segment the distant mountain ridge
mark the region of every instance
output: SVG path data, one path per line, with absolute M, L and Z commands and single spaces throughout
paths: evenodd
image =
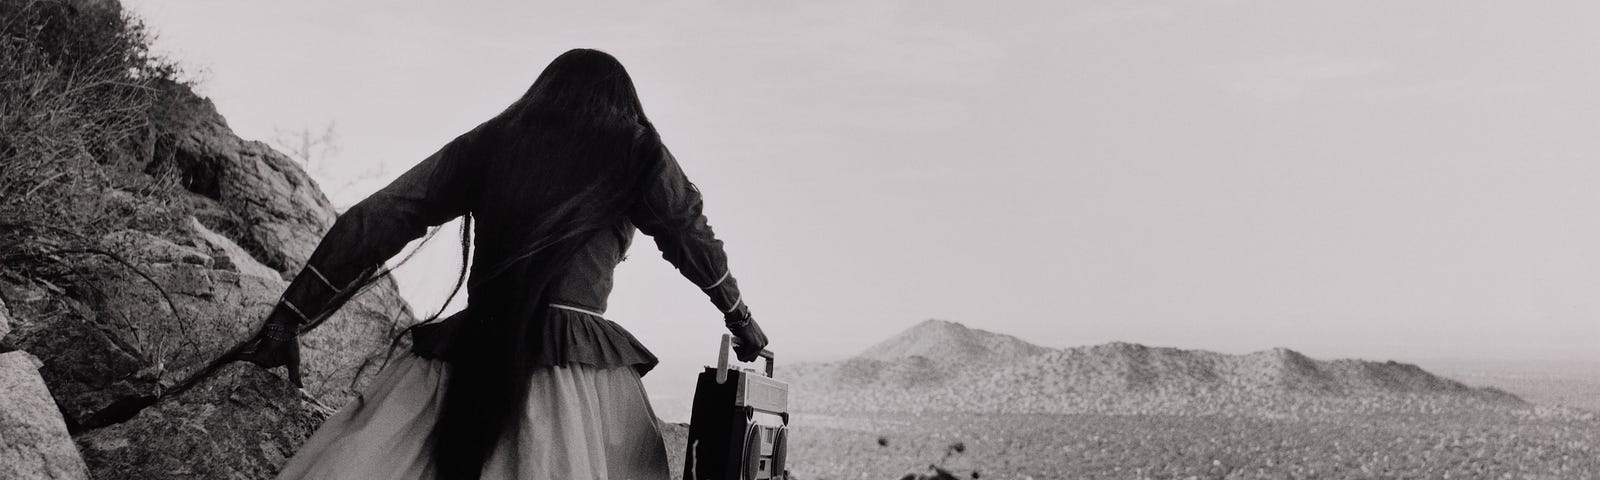
M 1358 360 L 1316 360 L 1284 347 L 1240 355 L 1118 342 L 1062 349 L 1039 346 L 1013 336 L 970 328 L 956 322 L 929 319 L 868 349 L 858 356 L 838 362 L 801 364 L 785 369 L 791 382 L 795 408 L 801 411 L 897 412 L 942 411 L 1006 413 L 1227 414 L 1242 413 L 1276 415 L 1515 407 L 1525 405 L 1521 399 L 1497 389 L 1475 388 L 1427 372 L 1412 364 Z
M 990 360 L 1000 358 L 1016 359 L 1047 352 L 1051 349 L 1029 343 L 1016 337 L 971 328 L 957 322 L 935 319 L 929 319 L 865 350 L 857 357 L 880 360 L 890 360 L 920 356 L 935 360 L 963 361 L 968 360 Z

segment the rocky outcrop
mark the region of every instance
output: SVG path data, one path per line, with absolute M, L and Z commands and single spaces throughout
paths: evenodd
M 23 351 L 0 354 L 0 422 L 0 479 L 88 479 L 84 462 L 74 445 L 44 383 L 38 373 L 39 361 Z
M 296 272 L 336 217 L 336 212 L 312 179 L 290 159 L 261 142 L 242 140 L 234 134 L 209 100 L 193 95 L 175 100 L 175 106 L 184 113 L 176 116 L 173 135 L 167 141 L 156 144 L 155 161 L 146 168 L 152 172 L 170 166 L 177 168 L 185 188 L 199 197 L 193 199 L 200 221 L 218 231 L 227 234 L 261 263 L 286 274 Z
M 157 79 L 135 86 L 150 93 L 149 128 L 126 139 L 93 143 L 94 148 L 63 148 L 78 154 L 55 157 L 29 154 L 30 165 L 64 172 L 27 191 L 38 202 L 67 206 L 54 213 L 21 218 L 16 208 L 0 222 L 0 350 L 39 359 L 25 369 L 39 388 L 0 390 L 0 451 L 33 434 L 13 414 L 52 419 L 62 437 L 70 432 L 84 453 L 77 471 L 86 463 L 96 478 L 269 478 L 329 411 L 344 404 L 375 375 L 394 335 L 415 320 L 392 281 L 380 280 L 301 340 L 305 391 L 288 386 L 281 376 L 244 363 L 229 364 L 180 393 L 173 387 L 186 383 L 225 352 L 250 338 L 338 214 L 313 180 L 290 159 L 261 143 L 239 139 L 211 104 L 184 86 Z M 121 18 L 116 0 L 65 0 L 61 3 L 12 1 L 4 4 L 7 13 L 35 11 L 17 18 L 63 31 L 6 41 L 57 41 L 69 46 L 49 50 L 81 54 L 107 43 L 73 43 L 82 29 L 119 29 Z M 39 408 L 13 410 L 12 395 L 35 394 Z M 0 452 L 0 478 L 12 478 L 3 469 L 18 464 Z M 93 139 L 98 129 L 61 130 Z M 0 204 L 22 206 L 21 196 L 6 196 Z M 71 442 L 42 453 L 74 451 Z
M 253 334 L 287 285 L 285 278 L 298 270 L 336 214 L 313 182 L 289 160 L 260 144 L 235 138 L 207 102 L 194 98 L 192 104 L 199 107 L 167 155 L 182 169 L 185 188 L 171 212 L 180 221 L 158 228 L 118 231 L 78 243 L 88 243 L 70 256 L 72 272 L 65 282 L 0 271 L 0 296 L 7 304 L 4 345 L 37 355 L 44 365 L 38 370 L 71 430 L 82 433 L 89 463 L 97 473 L 140 471 L 153 475 L 115 478 L 265 478 L 322 418 L 299 410 L 281 411 L 234 428 L 206 425 L 213 420 L 253 417 L 236 393 L 258 405 L 283 405 L 299 402 L 293 388 L 269 387 L 274 375 L 245 365 L 229 367 L 230 377 L 209 389 L 167 399 L 166 391 Z M 306 388 L 311 399 L 329 405 L 342 405 L 376 372 L 392 336 L 414 319 L 392 282 L 385 280 L 355 299 L 301 341 Z M 168 463 L 134 468 L 135 460 L 162 452 L 181 452 Z M 42 230 L 30 243 L 65 244 Z M 276 446 L 247 456 L 234 455 L 244 445 L 256 450 Z
M 131 266 L 107 258 L 91 259 L 78 279 L 58 293 L 39 283 L 0 281 L 0 297 L 12 299 L 18 318 L 27 321 L 7 342 L 44 359 L 43 374 L 69 423 L 77 430 L 91 429 L 121 420 L 138 406 L 148 404 L 170 387 L 253 334 L 287 284 L 275 271 L 260 264 L 229 240 L 190 219 L 191 228 L 162 237 L 138 231 L 120 231 L 101 238 L 99 249 L 120 254 Z M 342 405 L 365 380 L 373 375 L 391 336 L 412 318 L 392 285 L 386 285 L 353 301 L 337 315 L 302 339 L 306 389 L 329 404 Z
M 277 376 L 246 364 L 236 363 L 226 367 L 185 393 L 142 411 L 129 420 L 80 435 L 77 440 L 94 478 L 106 480 L 123 479 L 269 479 L 331 411 Z
M 181 101 L 188 109 L 172 142 L 157 147 L 157 158 L 164 158 L 181 171 L 184 188 L 192 193 L 194 219 L 190 221 L 191 244 L 203 245 L 213 260 L 213 268 L 244 276 L 264 276 L 275 270 L 287 278 L 297 273 L 338 214 L 311 178 L 290 159 L 261 142 L 243 140 L 234 135 L 209 100 L 192 95 Z M 301 340 L 307 390 L 331 405 L 340 405 L 352 398 L 355 390 L 377 372 L 371 367 L 380 361 L 395 333 L 415 320 L 392 280 L 382 279 L 342 308 L 339 312 Z M 238 303 L 255 309 L 244 319 L 261 320 L 283 290 L 284 284 L 269 282 L 264 291 L 244 287 L 235 298 L 221 299 L 223 303 Z M 161 168 L 155 163 L 146 169 Z
M 335 214 L 310 180 L 287 160 L 231 136 L 212 111 L 203 123 L 178 148 L 204 148 L 205 153 L 180 153 L 198 166 L 184 178 L 198 193 L 179 192 L 187 203 L 175 205 L 174 212 L 191 215 L 167 228 L 118 231 L 93 239 L 72 258 L 69 281 L 53 281 L 0 268 L 1 332 L 9 332 L 0 344 L 36 355 L 43 362 L 36 375 L 45 404 L 64 438 L 68 427 L 76 433 L 95 478 L 268 478 L 327 414 L 325 405 L 341 406 L 375 373 L 392 335 L 414 320 L 391 281 L 377 284 L 301 340 L 306 390 L 303 395 L 276 375 L 246 364 L 233 364 L 182 395 L 170 396 L 166 391 L 254 333 L 286 286 L 285 273 L 297 270 Z M 42 232 L 34 244 L 65 243 Z M 257 260 L 257 254 L 274 260 L 276 268 Z M 0 426 L 9 443 L 15 429 Z M 262 189 L 250 189 L 251 181 L 261 181 Z M 225 152 L 218 145 L 244 146 Z M 63 450 L 77 456 L 68 442 Z

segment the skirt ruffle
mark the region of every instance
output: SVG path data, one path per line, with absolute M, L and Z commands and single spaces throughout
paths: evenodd
M 605 368 L 582 364 L 537 368 L 532 380 L 526 409 L 519 426 L 511 432 L 486 462 L 483 480 L 539 479 L 665 479 L 669 477 L 664 443 L 636 369 L 625 366 Z M 444 397 L 448 363 L 407 354 L 393 360 L 358 399 L 329 418 L 287 463 L 277 479 L 357 479 L 433 480 L 429 435 Z
M 599 367 L 631 366 L 642 376 L 658 364 L 658 358 L 623 327 L 615 322 L 595 315 L 567 310 L 552 308 L 546 316 L 544 342 L 542 349 L 541 365 L 560 365 L 576 363 Z
M 550 307 L 541 324 L 540 342 L 533 351 L 535 365 L 548 366 L 579 364 L 602 368 L 630 366 L 642 376 L 659 364 L 658 358 L 621 325 L 597 315 Z M 462 311 L 442 321 L 417 327 L 412 331 L 414 352 L 429 359 L 446 359 L 454 339 L 456 330 L 467 320 L 468 311 Z

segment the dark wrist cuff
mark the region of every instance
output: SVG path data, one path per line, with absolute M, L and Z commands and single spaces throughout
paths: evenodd
M 748 308 L 742 303 L 729 312 L 725 313 L 724 318 L 725 325 L 731 328 L 736 327 L 742 327 L 748 324 L 752 318 Z
M 269 339 L 279 341 L 289 341 L 295 339 L 298 334 L 298 325 L 278 321 L 268 321 L 263 328 L 263 336 Z
M 309 318 L 297 307 L 291 302 L 286 299 L 281 299 L 267 319 L 263 327 L 263 336 L 275 340 L 288 340 L 296 337 L 301 326 L 309 323 Z

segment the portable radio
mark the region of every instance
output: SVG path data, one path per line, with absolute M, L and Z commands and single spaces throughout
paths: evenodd
M 745 480 L 786 479 L 785 461 L 787 445 L 788 405 L 788 384 L 772 378 L 775 359 L 772 351 L 762 350 L 759 355 L 766 360 L 765 376 L 753 369 L 729 368 L 728 359 L 732 340 L 730 335 L 723 334 L 716 368 L 708 367 L 699 375 L 691 414 L 684 474 L 685 480 Z

